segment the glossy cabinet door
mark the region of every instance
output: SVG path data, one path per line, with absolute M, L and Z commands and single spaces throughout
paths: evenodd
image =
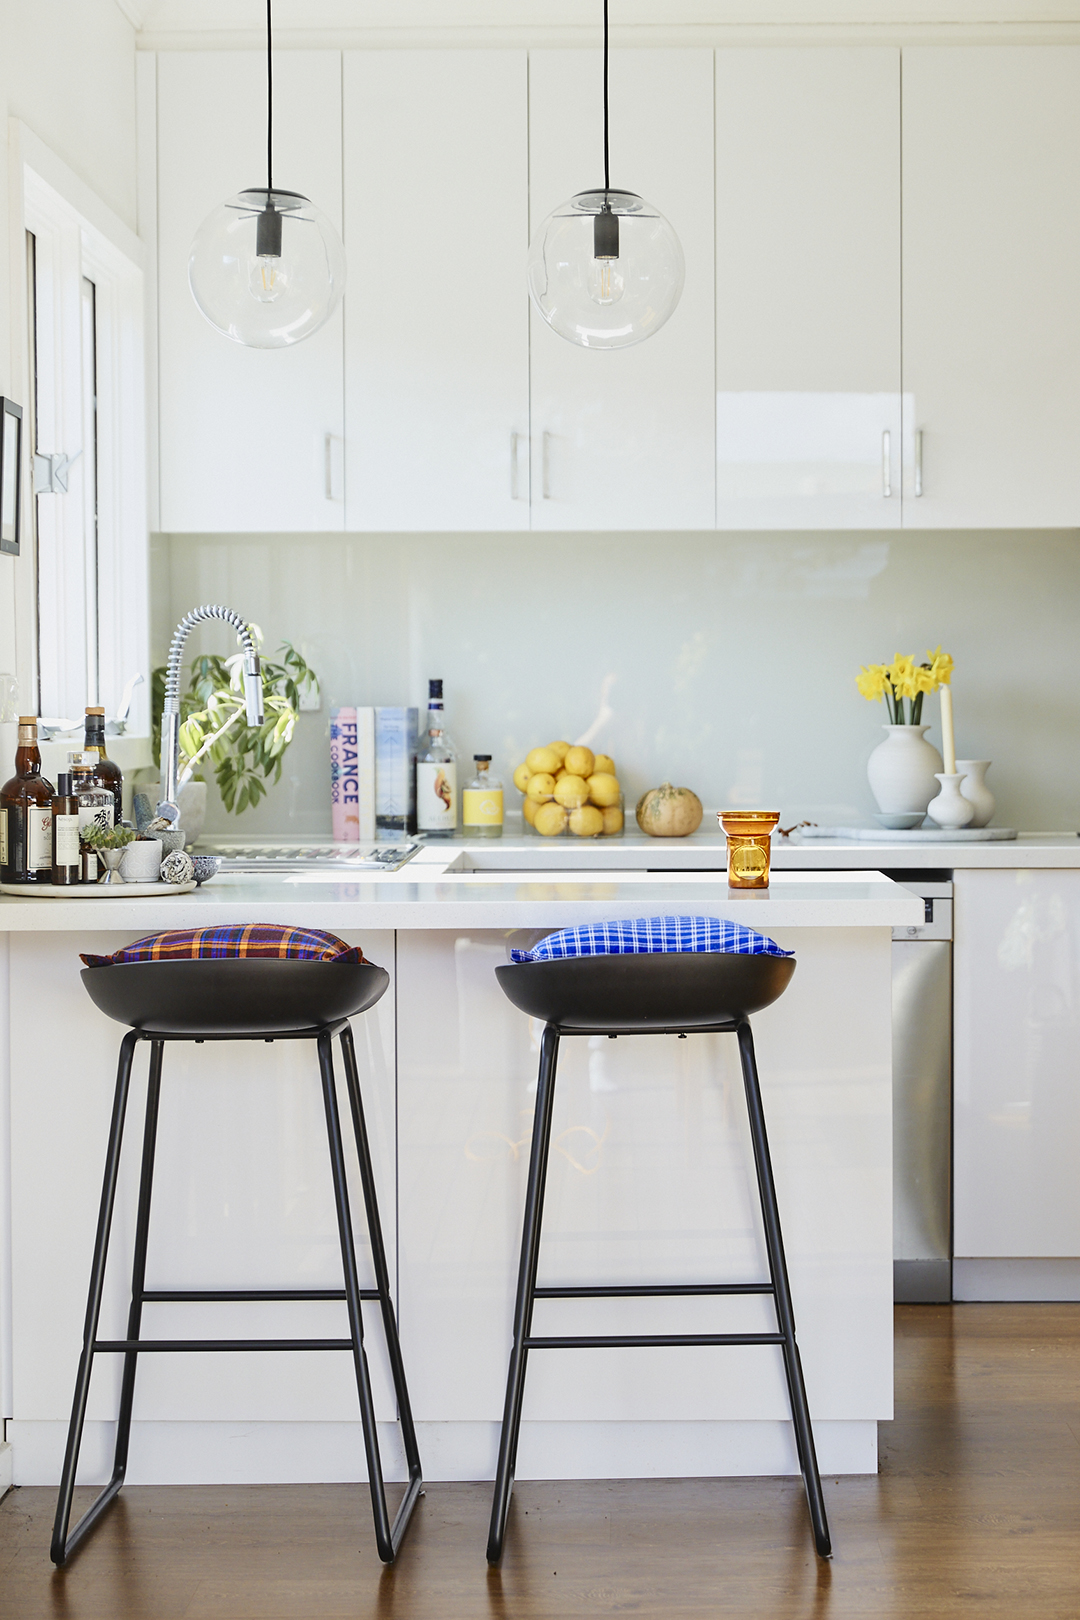
M 1056 46 L 905 47 L 903 61 L 903 378 L 905 409 L 904 526 L 949 527 L 1076 526 L 1080 521 L 1080 311 L 1076 268 L 1080 258 L 1080 47 Z
M 525 50 L 348 51 L 344 58 L 345 241 L 350 277 L 345 313 L 347 527 L 351 530 L 513 530 L 529 525 L 529 324 L 525 267 L 528 241 L 528 82 Z
M 342 314 L 340 308 L 320 331 L 292 348 L 265 351 L 241 346 L 216 331 L 199 312 L 188 286 L 188 259 L 195 233 L 206 216 L 238 191 L 266 183 L 266 58 L 261 52 L 176 52 L 160 53 L 157 70 L 160 441 L 160 524 L 165 532 L 301 532 L 342 530 L 345 510 L 341 458 L 343 426 Z M 341 229 L 341 127 L 340 54 L 332 51 L 280 51 L 274 61 L 275 185 L 305 194 Z
M 726 529 L 795 528 L 894 528 L 900 525 L 900 52 L 896 47 L 721 49 L 716 52 L 716 262 L 717 526 Z
M 665 326 L 646 341 L 620 351 L 591 351 L 572 344 L 552 331 L 534 309 L 531 313 L 532 528 L 550 530 L 645 530 L 702 529 L 714 527 L 713 182 L 713 52 L 693 50 L 612 51 L 610 67 L 612 185 L 641 194 L 667 217 L 682 242 L 687 275 L 680 303 Z M 533 234 L 550 211 L 579 192 L 603 185 L 601 51 L 542 50 L 530 52 L 530 230 Z
M 1080 1133 L 1080 870 L 1019 871 L 958 871 L 955 875 L 954 1009 L 954 1252 L 956 1257 L 1023 1258 L 1080 1257 L 1080 1175 L 1076 1174 Z

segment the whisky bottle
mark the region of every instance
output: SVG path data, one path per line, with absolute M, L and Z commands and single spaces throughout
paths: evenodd
M 106 831 L 116 824 L 113 791 L 97 777 L 98 755 L 91 751 L 82 751 L 69 754 L 69 762 L 73 780 L 72 789 L 78 805 L 78 829 L 81 842 L 89 826 L 96 826 Z
M 55 887 L 76 884 L 81 881 L 81 863 L 78 812 L 78 801 L 72 790 L 72 777 L 70 772 L 59 772 L 57 783 L 57 792 L 52 801 L 52 883 Z
M 37 737 L 37 718 L 20 716 L 14 777 L 0 789 L 0 881 L 7 883 L 50 883 L 52 874 L 52 812 L 53 786 L 41 775 L 41 761 Z
M 490 774 L 490 754 L 474 755 L 476 774 L 464 787 L 462 795 L 462 831 L 466 837 L 494 838 L 501 836 L 503 831 L 503 788 L 500 779 Z
M 85 715 L 84 752 L 94 752 L 99 758 L 94 774 L 114 795 L 114 824 L 119 824 L 123 818 L 123 777 L 120 768 L 107 757 L 105 749 L 105 712 L 103 707 L 86 707 Z
M 452 837 L 457 823 L 457 807 L 456 756 L 452 741 L 445 729 L 443 705 L 442 679 L 429 681 L 428 726 L 417 756 L 416 771 L 417 830 L 428 837 Z

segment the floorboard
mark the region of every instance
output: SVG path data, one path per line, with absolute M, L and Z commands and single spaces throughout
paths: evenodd
M 881 1473 L 875 1477 L 824 1480 L 836 1556 L 824 1565 L 813 1554 L 800 1482 L 783 1479 L 523 1483 L 516 1488 L 503 1567 L 490 1573 L 484 1558 L 490 1485 L 436 1484 L 427 1489 L 396 1567 L 385 1571 L 374 1554 L 366 1486 L 134 1487 L 126 1490 L 67 1570 L 56 1573 L 47 1560 L 54 1492 L 16 1488 L 0 1504 L 0 1614 L 7 1620 L 568 1620 L 627 1615 L 659 1620 L 977 1620 L 1076 1620 L 1080 1612 L 1080 1304 L 899 1306 L 895 1421 L 881 1428 Z

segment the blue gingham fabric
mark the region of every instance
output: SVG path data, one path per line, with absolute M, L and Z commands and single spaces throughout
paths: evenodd
M 793 956 L 794 952 L 783 950 L 770 938 L 746 926 L 729 920 L 708 917 L 667 915 L 663 916 L 585 925 L 552 933 L 529 950 L 511 950 L 511 961 L 530 962 L 602 955 L 671 952 L 762 954 L 783 957 Z

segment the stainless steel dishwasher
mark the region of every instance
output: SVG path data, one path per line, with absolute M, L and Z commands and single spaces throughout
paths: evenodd
M 952 951 L 953 887 L 950 872 L 909 873 L 893 869 L 887 875 L 924 899 L 925 921 L 919 925 L 894 928 L 892 950 L 893 1049 L 894 1297 L 897 1302 L 921 1303 L 948 1302 L 952 1296 L 951 1132 L 952 1128 Z

